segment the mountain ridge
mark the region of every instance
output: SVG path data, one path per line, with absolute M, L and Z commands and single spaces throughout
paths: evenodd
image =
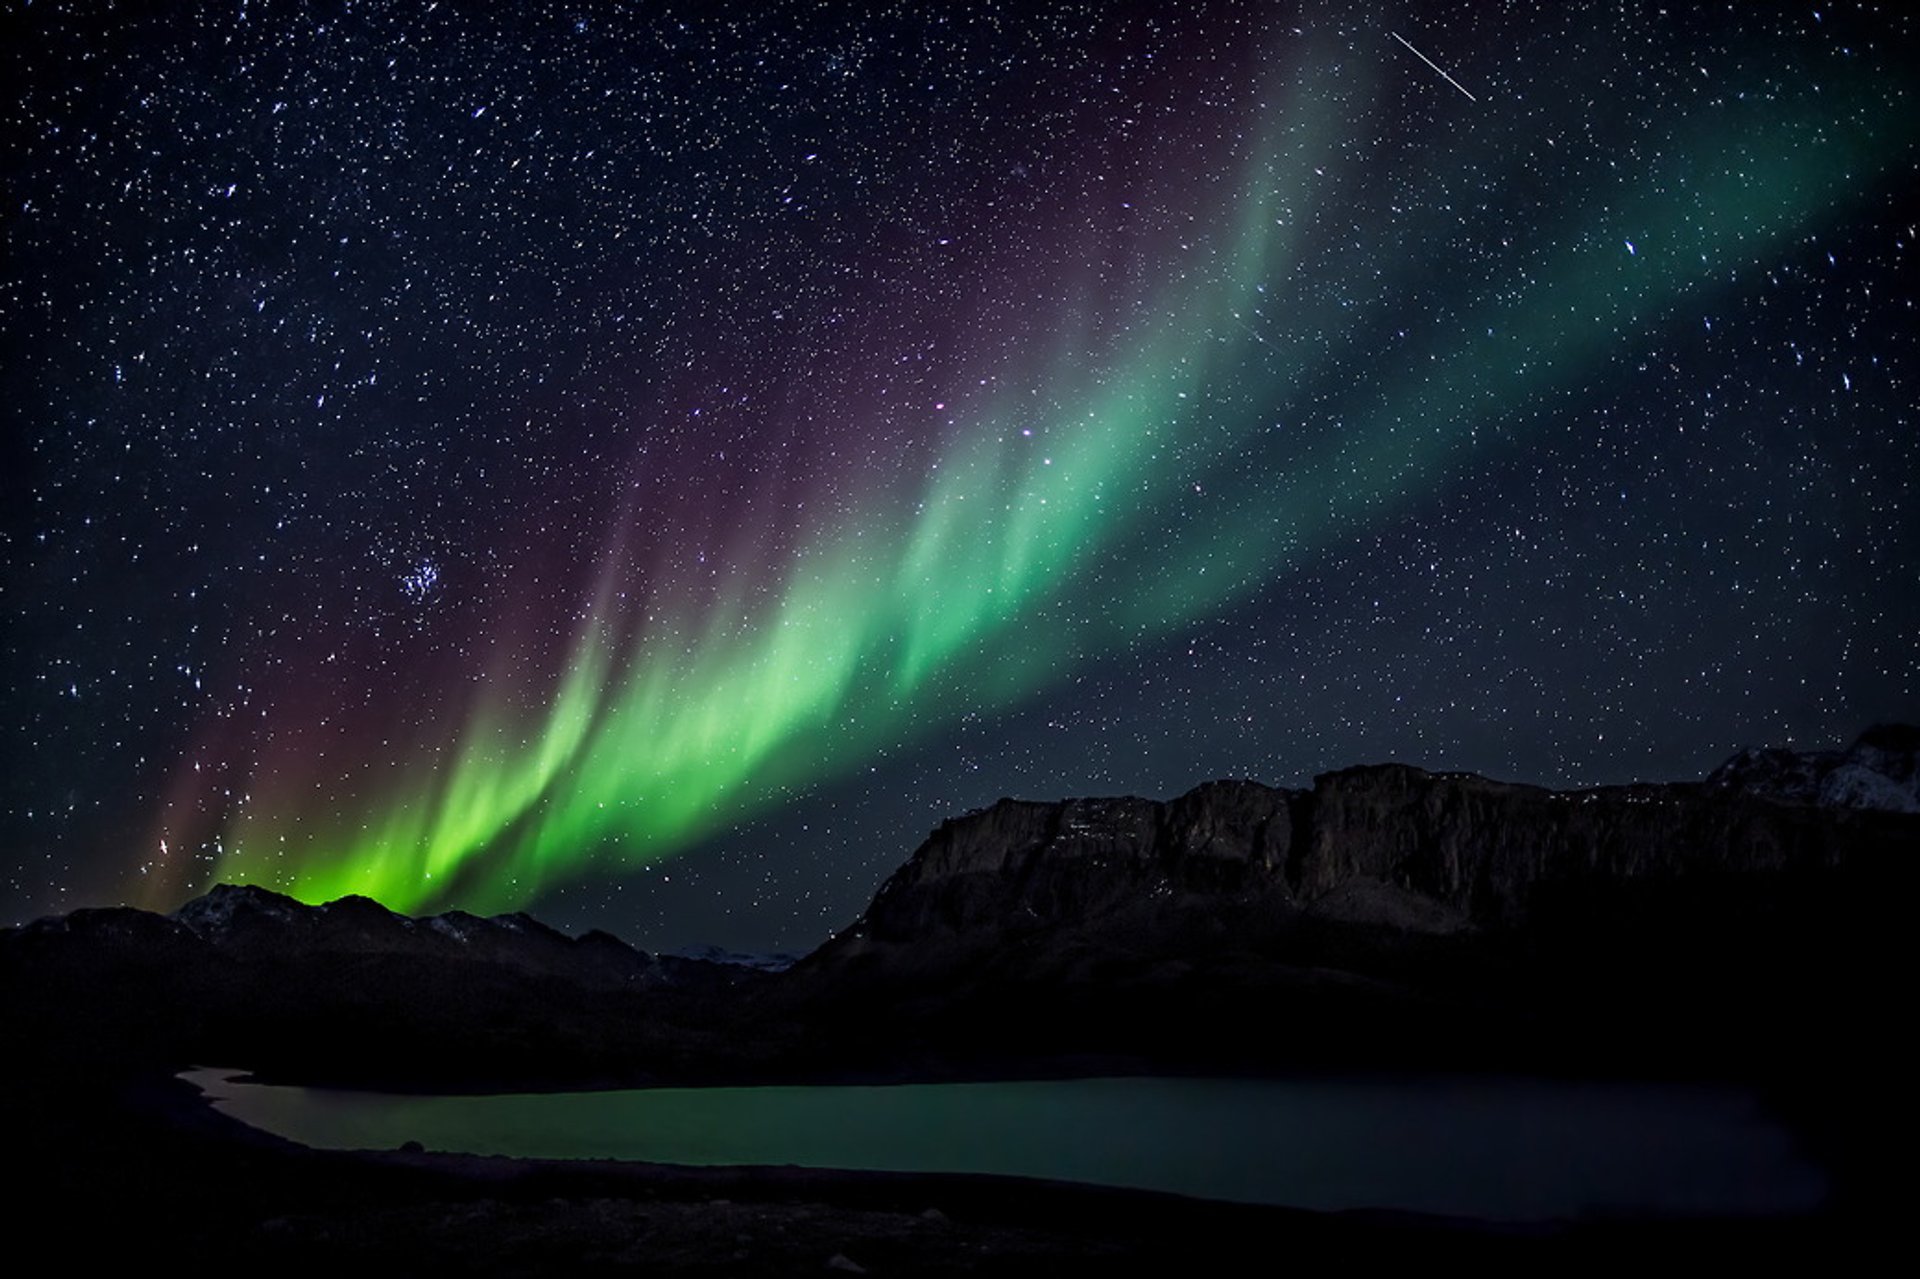
M 1048 1059 L 1128 1061 L 1169 1069 L 1267 1069 L 1319 1064 L 1616 1062 L 1631 1070 L 1690 1059 L 1730 1067 L 1774 1041 L 1782 1018 L 1841 1037 L 1860 1033 L 1835 992 L 1878 987 L 1898 968 L 1899 906 L 1910 894 L 1920 815 L 1878 806 L 1912 770 L 1914 732 L 1881 727 L 1842 760 L 1895 786 L 1804 787 L 1826 763 L 1717 771 L 1705 780 L 1562 791 L 1398 764 L 1353 766 L 1290 790 L 1241 779 L 1206 782 L 1173 799 L 1006 800 L 945 820 L 882 884 L 858 919 L 784 971 L 641 952 L 603 931 L 569 937 L 524 914 L 406 917 L 361 896 L 310 906 L 257 886 L 219 886 L 165 917 L 118 907 L 75 912 L 0 933 L 0 994 L 31 1038 L 83 1057 L 218 1061 L 303 1080 L 414 1087 L 550 1087 L 858 1075 L 900 1078 L 1020 1072 Z

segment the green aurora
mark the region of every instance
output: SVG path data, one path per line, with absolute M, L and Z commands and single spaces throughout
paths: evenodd
M 462 720 L 367 772 L 361 792 L 303 797 L 266 787 L 219 819 L 215 879 L 265 884 L 312 902 L 361 893 L 397 909 L 515 907 L 566 880 L 651 862 L 966 713 L 1009 707 L 1100 659 L 1252 598 L 1317 553 L 1470 477 L 1522 440 L 1530 409 L 1601 372 L 1623 335 L 1679 321 L 1680 304 L 1754 268 L 1876 190 L 1911 138 L 1833 94 L 1709 111 L 1675 123 L 1667 164 L 1586 193 L 1567 224 L 1534 228 L 1540 253 L 1516 246 L 1503 287 L 1459 299 L 1447 324 L 1421 323 L 1365 386 L 1328 384 L 1396 319 L 1299 279 L 1321 171 L 1336 163 L 1350 119 L 1325 92 L 1253 101 L 1238 154 L 1204 160 L 1210 180 L 1169 173 L 1151 193 L 1186 204 L 1186 227 L 1124 242 L 1087 231 L 1064 254 L 1085 264 L 1125 258 L 1130 285 L 1117 290 L 1089 265 L 1067 271 L 1043 326 L 1049 342 L 958 408 L 916 486 L 873 484 L 857 512 L 808 521 L 767 588 L 736 587 L 697 601 L 655 583 L 644 617 L 622 601 L 632 533 L 616 531 L 558 676 L 536 690 L 505 675 L 479 683 Z M 1388 272 L 1431 272 L 1440 225 L 1382 226 L 1369 258 Z M 1307 407 L 1329 393 L 1342 410 L 1333 421 Z

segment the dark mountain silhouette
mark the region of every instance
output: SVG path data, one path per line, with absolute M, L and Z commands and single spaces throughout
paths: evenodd
M 1867 1049 L 1879 1022 L 1854 1010 L 1887 994 L 1920 835 L 1920 815 L 1898 810 L 1914 776 L 1915 729 L 1877 727 L 1846 752 L 1744 752 L 1703 782 L 1556 791 L 1398 765 L 1347 768 L 1294 791 L 1247 781 L 1210 782 L 1176 799 L 1007 800 L 944 823 L 882 887 L 859 920 L 787 971 L 643 953 L 600 931 L 572 939 L 525 915 L 404 917 L 362 897 L 309 906 L 258 887 L 220 886 L 166 918 L 128 909 L 85 910 L 0 933 L 0 992 L 24 1043 L 68 1061 L 235 1064 L 283 1078 L 446 1089 L 857 1075 L 908 1077 L 1072 1069 L 1091 1061 L 1183 1070 L 1369 1065 L 1722 1072 L 1775 1065 L 1797 1052 Z
M 124 908 L 79 911 L 0 934 L 0 991 L 27 1039 L 81 1064 L 236 1061 L 269 1075 L 396 1086 L 475 1087 L 645 1080 L 650 1069 L 681 1073 L 683 1054 L 731 1023 L 717 1011 L 758 974 L 742 967 L 642 953 L 602 931 L 569 938 L 522 913 L 484 918 L 457 912 L 413 920 L 360 896 L 312 906 L 258 887 L 221 885 L 166 917 Z M 724 1055 L 703 1047 L 700 1061 Z

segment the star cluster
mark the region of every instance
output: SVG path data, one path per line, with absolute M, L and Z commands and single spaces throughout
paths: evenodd
M 807 945 L 847 918 L 933 821 L 1004 794 L 1173 793 L 1216 775 L 1297 784 L 1321 769 L 1385 757 L 1556 785 L 1695 775 L 1746 742 L 1828 744 L 1879 718 L 1920 717 L 1920 437 L 1915 430 L 1913 21 L 1894 6 L 1066 4 L 54 4 L 8 6 L 0 377 L 8 420 L 5 893 L 12 917 L 117 899 L 166 906 L 220 878 L 318 897 L 365 891 L 401 909 L 522 907 L 652 944 Z

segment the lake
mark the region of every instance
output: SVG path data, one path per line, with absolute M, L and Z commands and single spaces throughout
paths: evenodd
M 1823 1173 L 1797 1153 L 1787 1130 L 1761 1113 L 1756 1094 L 1736 1088 L 1479 1078 L 1239 1079 L 1123 1078 L 883 1086 L 787 1086 L 465 1096 L 410 1096 L 239 1083 L 230 1070 L 201 1069 L 182 1076 L 206 1091 L 219 1110 L 250 1125 L 319 1149 L 390 1149 L 415 1140 L 430 1150 L 546 1158 L 608 1158 L 692 1165 L 791 1165 L 842 1169 L 1010 1174 L 1175 1192 L 1191 1196 L 1322 1210 L 1386 1208 L 1505 1221 L 1539 1221 L 1601 1215 L 1776 1215 L 1814 1211 L 1828 1189 Z

